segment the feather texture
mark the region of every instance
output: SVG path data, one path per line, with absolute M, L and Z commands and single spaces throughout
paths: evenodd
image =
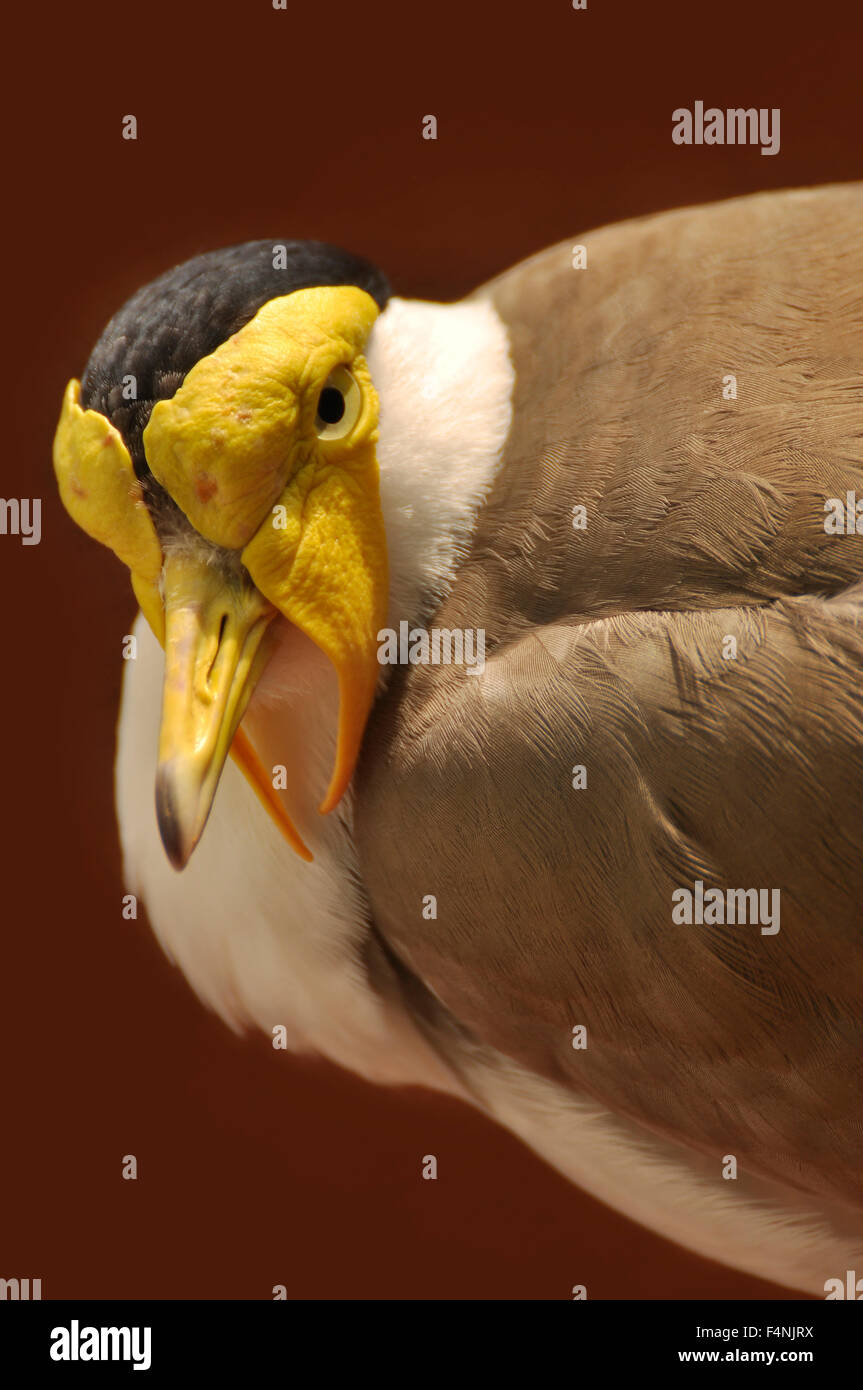
M 826 532 L 825 499 L 863 488 L 863 193 L 855 186 L 748 199 L 624 224 L 586 237 L 588 269 L 573 270 L 569 243 L 517 267 L 485 290 L 509 329 L 516 373 L 513 425 L 497 482 L 480 516 L 472 548 L 433 624 L 486 630 L 487 664 L 481 677 L 447 666 L 402 669 L 372 719 L 360 772 L 356 829 L 361 868 L 377 925 L 396 952 L 478 1041 L 575 1094 L 704 1155 L 734 1154 L 746 1173 L 821 1200 L 863 1207 L 863 535 Z M 773 935 L 750 923 L 676 925 L 672 894 L 700 882 L 723 889 L 779 889 L 782 925 Z M 737 375 L 738 399 L 723 399 L 723 376 Z M 587 1049 L 572 1048 L 572 1028 L 587 1026 Z M 423 895 L 436 896 L 436 920 L 423 917 Z M 573 507 L 585 505 L 586 529 L 573 529 Z M 573 767 L 585 767 L 586 786 L 573 787 Z

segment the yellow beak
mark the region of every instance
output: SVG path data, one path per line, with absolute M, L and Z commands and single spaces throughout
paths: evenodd
M 238 728 L 255 686 L 270 656 L 269 626 L 277 611 L 239 570 L 228 576 L 205 557 L 182 552 L 166 557 L 164 577 L 165 629 L 165 668 L 156 791 L 156 808 L 160 832 L 170 862 L 182 870 L 204 831 L 227 755 L 230 751 L 293 847 L 306 859 L 312 858 L 281 806 L 281 802 L 249 744 Z

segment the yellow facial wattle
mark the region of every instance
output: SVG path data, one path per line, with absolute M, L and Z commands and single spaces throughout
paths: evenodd
M 336 765 L 320 810 L 332 811 L 349 784 L 378 680 L 377 632 L 385 622 L 388 592 L 387 553 L 376 456 L 378 403 L 362 353 L 379 307 L 367 293 L 349 285 L 296 291 L 267 302 L 243 328 L 192 367 L 172 399 L 155 404 L 142 437 L 148 467 L 202 540 L 199 558 L 193 544 L 158 534 L 121 434 L 97 411 L 82 411 L 78 383 L 70 383 L 55 441 L 54 462 L 64 503 L 75 520 L 127 563 L 142 610 L 167 651 L 163 712 L 160 821 L 173 863 L 184 864 L 203 829 L 228 746 L 272 813 L 278 815 L 278 797 L 238 724 L 268 654 L 267 626 L 276 611 L 298 627 L 329 657 L 339 677 L 340 707 Z M 345 402 L 344 418 L 331 424 L 321 417 L 326 391 Z M 214 556 L 227 555 L 222 598 L 214 577 Z M 297 850 L 310 857 L 285 816 L 282 825 Z M 230 688 L 212 684 L 221 670 Z M 223 660 L 219 643 L 234 645 Z
M 99 411 L 81 409 L 79 381 L 73 379 L 67 385 L 53 446 L 53 461 L 61 498 L 68 513 L 88 535 L 110 548 L 130 570 L 136 597 L 156 635 L 162 641 L 163 619 L 159 585 L 163 557 L 161 547 L 128 451 L 120 433 Z

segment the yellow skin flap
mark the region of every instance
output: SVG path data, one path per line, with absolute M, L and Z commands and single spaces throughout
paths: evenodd
M 350 781 L 379 675 L 376 635 L 385 622 L 388 584 L 385 526 L 377 498 L 378 468 L 372 442 L 366 443 L 341 464 L 313 458 L 287 486 L 271 520 L 260 528 L 241 556 L 258 590 L 325 653 L 338 673 L 340 696 L 339 730 L 335 769 L 321 811 L 333 810 Z
M 377 633 L 385 621 L 388 597 L 388 566 L 376 454 L 378 403 L 362 352 L 379 307 L 365 291 L 346 286 L 300 290 L 267 302 L 248 324 L 191 369 L 173 399 L 155 404 L 143 437 L 148 466 L 200 535 L 215 545 L 237 553 L 259 594 L 318 645 L 334 665 L 339 679 L 340 705 L 336 765 L 321 810 L 332 811 L 349 784 L 378 680 Z M 187 632 L 182 644 L 188 669 L 195 669 L 194 650 L 207 651 L 218 638 L 221 606 L 201 559 L 201 598 L 195 598 L 194 564 L 183 580 L 183 611 L 165 610 L 158 591 L 163 561 L 161 546 L 120 434 L 96 411 L 81 412 L 77 383 L 70 383 L 55 443 L 55 465 L 66 510 L 89 534 L 111 546 L 131 569 L 136 596 L 163 646 L 166 630 Z M 196 747 L 185 749 L 176 727 L 163 728 L 163 746 L 171 749 L 170 768 L 163 768 L 165 845 L 178 868 L 185 863 L 203 829 L 219 772 L 205 750 L 224 747 L 227 738 L 206 733 L 200 710 L 175 697 L 183 674 L 168 661 L 163 721 L 173 708 L 183 709 L 187 727 L 199 729 Z M 244 708 L 262 665 L 232 658 L 214 666 L 246 684 L 244 695 L 214 689 L 206 698 L 213 708 Z M 273 815 L 276 799 L 240 728 L 233 751 Z M 341 414 L 334 420 L 321 408 L 322 390 L 338 388 Z M 284 815 L 281 826 L 299 852 L 307 853 Z M 240 600 L 236 589 L 224 610 L 234 613 Z
M 126 445 L 117 429 L 99 412 L 80 408 L 80 383 L 73 378 L 67 385 L 53 447 L 53 462 L 63 505 L 76 523 L 94 539 L 109 547 L 131 571 L 134 590 L 145 615 L 161 641 L 162 618 L 158 587 L 162 564 L 161 547 Z

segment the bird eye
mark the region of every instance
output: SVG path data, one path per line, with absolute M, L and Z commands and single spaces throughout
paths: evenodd
M 328 425 L 336 424 L 343 418 L 345 411 L 345 399 L 341 391 L 336 386 L 326 386 L 321 393 L 318 406 L 318 420 Z
M 362 395 L 357 381 L 345 367 L 337 367 L 329 376 L 319 395 L 316 414 L 315 426 L 318 437 L 323 440 L 341 439 L 350 432 L 359 416 L 362 405 Z

